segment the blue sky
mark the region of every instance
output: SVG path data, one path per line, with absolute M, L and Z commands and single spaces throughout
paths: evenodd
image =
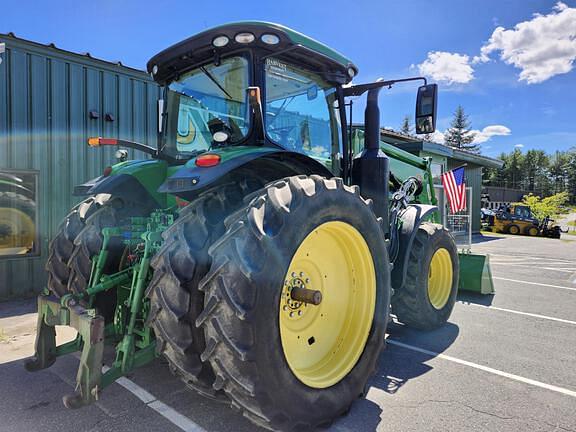
M 440 84 L 438 127 L 441 132 L 445 130 L 457 105 L 461 104 L 470 117 L 473 129 L 478 130 L 483 153 L 491 157 L 518 147 L 524 149 L 539 148 L 551 152 L 576 146 L 576 71 L 572 69 L 576 56 L 576 0 L 553 1 L 535 0 L 481 0 L 328 1 L 295 0 L 285 1 L 165 1 L 159 2 L 123 0 L 73 1 L 40 1 L 20 0 L 3 3 L 0 13 L 0 33 L 14 32 L 17 36 L 44 43 L 52 42 L 64 49 L 80 52 L 90 52 L 93 56 L 141 68 L 152 55 L 166 47 L 209 27 L 232 21 L 256 19 L 278 22 L 307 34 L 335 48 L 353 60 L 359 67 L 360 73 L 355 82 L 363 82 L 379 78 L 399 78 L 424 73 Z M 404 85 L 381 93 L 382 125 L 399 128 L 405 114 L 413 115 L 416 85 Z M 356 111 L 355 118 L 359 119 L 362 114 Z

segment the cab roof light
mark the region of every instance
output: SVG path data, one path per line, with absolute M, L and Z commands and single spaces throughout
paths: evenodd
M 276 35 L 274 34 L 263 34 L 260 38 L 263 43 L 270 45 L 276 45 L 280 42 L 280 38 Z
M 221 162 L 221 158 L 219 154 L 207 153 L 209 154 L 204 154 L 197 157 L 195 162 L 196 166 L 201 167 L 212 167 L 217 165 Z
M 88 139 L 88 145 L 92 147 L 96 147 L 104 145 L 118 145 L 118 141 L 117 139 L 109 138 L 95 137 L 91 137 L 89 138 Z
M 253 42 L 255 38 L 254 34 L 247 32 L 242 32 L 235 35 L 235 41 L 238 43 L 245 44 Z
M 213 38 L 212 45 L 217 48 L 226 46 L 229 42 L 229 38 L 227 36 L 223 35 Z

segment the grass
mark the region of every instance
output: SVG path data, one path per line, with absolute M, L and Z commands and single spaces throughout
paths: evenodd
M 574 221 L 570 221 L 566 224 L 569 226 L 573 226 L 576 227 L 576 220 L 572 220 Z

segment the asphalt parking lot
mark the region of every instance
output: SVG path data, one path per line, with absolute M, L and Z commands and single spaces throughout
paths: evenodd
M 420 333 L 396 324 L 390 325 L 387 348 L 381 356 L 377 373 L 366 398 L 356 402 L 348 415 L 337 420 L 330 431 L 465 431 L 576 431 L 576 241 L 500 236 L 479 238 L 473 251 L 490 254 L 496 292 L 493 297 L 461 293 L 449 323 L 441 329 L 430 333 Z M 197 396 L 172 376 L 160 359 L 106 389 L 97 404 L 78 410 L 65 410 L 60 398 L 73 390 L 78 360 L 72 356 L 61 358 L 50 369 L 31 374 L 24 371 L 22 359 L 32 354 L 35 323 L 34 304 L 32 300 L 0 304 L 0 431 L 119 431 L 123 430 L 156 431 L 252 431 L 258 429 L 226 405 Z

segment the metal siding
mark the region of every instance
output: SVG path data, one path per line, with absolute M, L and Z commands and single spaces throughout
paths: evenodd
M 14 259 L 0 258 L 0 300 L 33 295 L 42 289 L 46 280 L 44 266 L 48 251 L 48 243 L 68 210 L 80 198 L 71 196 L 73 186 L 100 175 L 104 167 L 113 163 L 114 148 L 109 147 L 97 149 L 87 148 L 86 138 L 90 136 L 116 136 L 156 146 L 156 105 L 159 89 L 144 73 L 74 54 L 12 38 L 0 37 L 0 41 L 7 44 L 0 65 L 0 169 L 33 169 L 38 171 L 38 225 L 40 244 L 40 257 L 29 257 Z M 99 119 L 89 119 L 91 109 L 99 113 Z M 145 158 L 143 153 L 130 151 L 132 157 Z M 105 121 L 106 112 L 114 116 L 114 121 Z

